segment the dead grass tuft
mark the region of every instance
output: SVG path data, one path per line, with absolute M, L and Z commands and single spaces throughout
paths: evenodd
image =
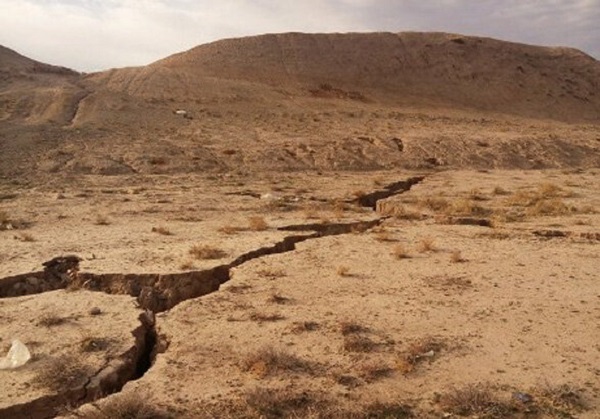
M 247 411 L 243 414 L 235 417 L 256 417 L 269 419 L 280 418 L 319 418 L 323 416 L 314 414 L 318 411 L 323 411 L 328 403 L 318 394 L 306 391 L 298 392 L 291 389 L 277 389 L 257 388 L 246 393 L 245 402 L 251 411 Z
M 46 313 L 41 315 L 39 321 L 38 319 L 37 325 L 49 328 L 52 327 L 61 325 L 66 323 L 69 319 L 66 317 L 59 316 L 53 313 Z
M 285 317 L 277 313 L 254 312 L 249 316 L 250 320 L 255 321 L 260 323 L 267 322 L 272 322 L 279 321 L 285 319 Z
M 301 333 L 314 331 L 318 330 L 320 326 L 319 323 L 312 321 L 296 321 L 298 322 L 293 322 L 291 328 L 292 333 L 299 334 Z
M 161 235 L 169 236 L 174 234 L 169 230 L 169 229 L 163 226 L 160 226 L 156 227 L 152 227 L 151 231 Z
M 437 250 L 434 239 L 430 237 L 426 237 L 422 239 L 421 239 L 417 246 L 417 249 L 420 253 L 433 252 Z
M 271 268 L 264 268 L 257 271 L 257 274 L 263 277 L 265 277 L 269 279 L 274 279 L 286 276 L 286 272 L 281 269 Z
M 221 226 L 217 231 L 224 234 L 229 235 L 233 235 L 243 230 L 242 228 L 236 226 L 228 225 L 224 225 L 226 226 Z
M 196 269 L 193 263 L 194 262 L 189 261 L 185 261 L 180 264 L 179 269 L 182 270 L 187 271 Z
M 150 394 L 130 393 L 122 393 L 109 398 L 95 411 L 90 413 L 86 412 L 86 419 L 167 419 L 172 417 L 150 402 Z
M 263 231 L 268 230 L 269 226 L 264 217 L 260 216 L 253 216 L 248 218 L 248 222 L 249 228 L 252 231 Z
M 54 392 L 64 392 L 68 390 L 82 386 L 86 383 L 89 376 L 93 373 L 89 367 L 84 364 L 81 358 L 66 355 L 50 359 L 40 366 L 35 382 L 37 386 L 48 389 Z
M 410 254 L 409 253 L 405 246 L 401 244 L 394 246 L 392 253 L 392 255 L 398 259 L 403 259 L 410 258 Z
M 80 346 L 82 352 L 93 352 L 104 351 L 109 348 L 110 344 L 110 340 L 106 338 L 92 337 L 90 336 L 83 339 Z
M 351 334 L 344 337 L 343 347 L 344 351 L 349 352 L 367 353 L 373 351 L 377 348 L 378 344 L 368 337 L 366 336 Z
M 98 215 L 95 220 L 95 224 L 103 226 L 110 225 L 111 223 L 107 216 L 102 215 Z
M 241 369 L 246 372 L 250 372 L 262 378 L 269 375 L 278 374 L 289 372 L 313 373 L 314 367 L 311 363 L 282 350 L 277 350 L 271 347 L 264 347 L 247 355 L 241 362 Z
M 344 336 L 361 333 L 368 332 L 369 330 L 368 328 L 355 322 L 351 321 L 344 321 L 340 322 L 340 331 Z
M 376 418 L 387 419 L 406 419 L 415 417 L 411 407 L 405 404 L 399 403 L 376 402 L 366 406 L 361 414 L 355 417 L 371 418 L 374 419 Z
M 276 292 L 271 294 L 271 295 L 267 300 L 267 302 L 277 304 L 286 304 L 290 302 L 290 298 L 285 297 Z
M 496 397 L 488 385 L 476 384 L 472 384 L 459 389 L 455 389 L 440 396 L 439 402 L 439 406 L 446 412 L 463 416 L 470 416 L 477 415 L 478 417 L 497 418 L 509 417 L 513 412 L 514 408 L 510 403 L 502 401 Z
M 343 277 L 347 277 L 351 276 L 350 269 L 349 267 L 345 266 L 338 266 L 338 267 L 336 270 L 337 275 Z
M 33 235 L 32 235 L 28 233 L 22 233 L 17 236 L 14 237 L 23 242 L 35 242 L 36 240 Z
M 415 370 L 419 364 L 427 360 L 431 361 L 445 347 L 445 343 L 439 339 L 432 337 L 426 337 L 410 343 L 397 362 L 397 367 L 402 373 L 407 374 Z
M 189 254 L 196 259 L 221 259 L 227 256 L 227 254 L 224 250 L 208 245 L 195 245 L 189 250 Z
M 466 260 L 462 255 L 461 251 L 459 250 L 454 250 L 453 252 L 452 250 L 450 257 L 450 261 L 453 263 L 461 263 L 466 261 Z
M 357 371 L 360 378 L 369 383 L 377 381 L 384 378 L 390 377 L 394 372 L 394 368 L 385 363 L 380 362 L 382 361 L 373 360 L 359 365 L 357 368 Z
M 548 402 L 552 407 L 562 409 L 581 411 L 587 409 L 587 405 L 584 400 L 582 390 L 574 386 L 566 384 L 558 385 L 552 385 L 547 383 L 535 389 L 535 393 Z

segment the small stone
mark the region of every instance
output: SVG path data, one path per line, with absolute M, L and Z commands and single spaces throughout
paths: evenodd
M 102 310 L 100 308 L 96 307 L 95 307 L 90 310 L 90 314 L 94 316 L 102 314 Z

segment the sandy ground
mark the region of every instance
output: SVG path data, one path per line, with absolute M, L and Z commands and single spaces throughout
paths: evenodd
M 273 174 L 256 181 L 234 176 L 187 176 L 79 177 L 67 189 L 59 178 L 29 189 L 2 185 L 4 228 L 0 233 L 0 274 L 5 277 L 40 270 L 42 262 L 69 252 L 82 256 L 81 271 L 100 273 L 170 273 L 206 269 L 231 262 L 240 254 L 274 244 L 295 233 L 277 229 L 289 225 L 342 223 L 386 217 L 378 227 L 331 236 L 315 237 L 295 245 L 295 250 L 257 257 L 230 269 L 231 278 L 218 292 L 181 302 L 172 309 L 156 314 L 157 354 L 153 366 L 138 380 L 127 383 L 121 392 L 82 407 L 80 411 L 96 415 L 143 392 L 145 407 L 172 417 L 369 417 L 408 417 L 409 411 L 417 417 L 598 417 L 600 410 L 600 342 L 597 260 L 600 229 L 598 171 L 468 171 L 420 173 L 398 172 L 324 174 Z M 426 178 L 408 192 L 378 202 L 379 213 L 350 204 L 352 200 L 389 183 L 424 174 Z M 188 251 L 195 245 L 207 245 L 224 251 L 219 259 L 200 260 Z M 61 299 L 63 305 L 77 304 L 55 292 L 19 297 L 37 302 Z M 95 293 L 99 300 L 132 298 Z M 486 220 L 492 227 L 456 223 Z M 4 395 L 16 390 L 2 382 Z M 77 300 L 81 290 L 67 295 Z

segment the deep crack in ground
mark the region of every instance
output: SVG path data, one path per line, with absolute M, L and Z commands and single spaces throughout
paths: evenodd
M 343 223 L 304 224 L 279 227 L 279 231 L 307 232 L 308 233 L 288 236 L 272 245 L 258 248 L 242 254 L 229 263 L 217 266 L 210 269 L 171 274 L 97 274 L 85 272 L 78 272 L 78 258 L 73 256 L 59 257 L 45 263 L 46 269 L 42 271 L 8 277 L 0 279 L 0 298 L 4 298 L 35 294 L 58 289 L 70 288 L 104 292 L 110 294 L 124 294 L 136 297 L 140 306 L 146 310 L 146 315 L 140 317 L 142 330 L 135 333 L 137 353 L 123 355 L 130 360 L 119 367 L 111 369 L 109 360 L 94 376 L 89 378 L 84 386 L 84 398 L 68 401 L 70 407 L 78 406 L 120 391 L 127 382 L 141 378 L 151 367 L 157 354 L 166 350 L 167 342 L 159 342 L 156 332 L 154 314 L 168 310 L 185 300 L 196 298 L 218 291 L 222 284 L 230 280 L 232 269 L 252 260 L 269 255 L 294 251 L 297 244 L 308 240 L 369 230 L 383 222 L 386 217 L 380 217 L 374 220 Z M 378 201 L 410 190 L 412 186 L 421 182 L 425 178 L 421 176 L 392 183 L 380 189 L 358 197 L 353 203 L 375 210 Z M 38 284 L 37 288 L 31 284 Z

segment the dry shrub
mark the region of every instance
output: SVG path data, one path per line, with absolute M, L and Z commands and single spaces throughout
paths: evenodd
M 514 408 L 510 403 L 502 401 L 496 397 L 488 385 L 476 384 L 471 384 L 459 389 L 455 389 L 440 396 L 439 405 L 444 411 L 463 416 L 470 416 L 477 415 L 477 417 L 492 418 L 499 418 L 508 417 L 512 415 Z
M 568 214 L 574 210 L 568 207 L 562 200 L 555 198 L 547 199 L 539 200 L 533 204 L 528 207 L 525 213 L 529 216 L 552 216 Z
M 453 202 L 443 211 L 448 214 L 471 216 L 486 216 L 490 215 L 491 211 L 475 203 L 471 200 L 465 199 L 459 199 Z
M 93 373 L 92 369 L 84 364 L 83 359 L 67 355 L 57 357 L 47 360 L 44 364 L 39 366 L 39 370 L 35 382 L 38 387 L 48 389 L 53 392 L 64 392 L 84 385 Z
M 421 239 L 417 246 L 417 249 L 420 253 L 433 252 L 437 250 L 434 239 L 430 237 L 426 237 L 422 239 Z
M 152 227 L 151 231 L 161 235 L 164 235 L 169 236 L 174 234 L 167 228 L 163 226 L 160 226 L 156 227 Z
M 304 391 L 300 392 L 289 389 L 277 389 L 257 388 L 246 393 L 245 398 L 245 403 L 250 409 L 241 414 L 235 415 L 235 417 L 257 417 L 270 419 L 279 418 L 317 418 L 324 417 L 320 415 L 315 416 L 314 412 L 327 410 L 328 402 L 320 395 L 315 393 Z
M 433 211 L 438 212 L 446 211 L 450 206 L 450 204 L 445 198 L 428 196 L 422 199 L 418 202 L 419 206 L 429 209 Z
M 378 361 L 373 360 L 359 365 L 357 368 L 358 375 L 364 380 L 369 383 L 385 378 L 389 377 L 394 373 L 394 368 L 385 363 Z
M 221 249 L 208 245 L 195 245 L 189 250 L 189 254 L 196 259 L 220 259 L 226 257 L 227 253 Z
M 432 337 L 425 337 L 411 343 L 401 355 L 397 362 L 397 367 L 402 373 L 407 374 L 415 370 L 418 365 L 426 360 L 433 360 L 438 352 L 442 350 L 445 346 L 445 343 L 439 339 Z
M 122 393 L 108 398 L 99 406 L 97 406 L 98 410 L 93 412 L 86 412 L 85 419 L 167 419 L 172 417 L 150 402 L 150 395 L 144 394 L 129 392 L 131 393 Z
M 288 372 L 298 372 L 310 374 L 314 372 L 314 366 L 310 363 L 294 355 L 282 350 L 277 350 L 271 347 L 265 347 L 247 355 L 241 362 L 241 368 L 243 371 L 250 372 L 262 378 L 270 375 Z
M 368 328 L 355 322 L 351 321 L 344 321 L 340 322 L 340 331 L 344 336 L 361 333 L 368 332 L 369 330 Z
M 269 228 L 268 224 L 264 218 L 265 217 L 259 216 L 253 216 L 248 218 L 249 229 L 252 231 L 264 231 L 268 229 Z
M 392 253 L 392 255 L 398 259 L 403 259 L 410 258 L 410 254 L 409 253 L 405 246 L 401 244 L 394 246 Z
M 378 344 L 368 337 L 366 336 L 352 334 L 344 336 L 343 347 L 344 351 L 349 352 L 367 353 L 373 351 L 377 348 Z
M 255 321 L 260 323 L 267 322 L 272 322 L 279 321 L 285 319 L 285 317 L 277 313 L 276 313 L 275 313 L 253 312 L 255 313 L 250 314 L 250 320 Z
M 587 409 L 587 405 L 584 400 L 582 390 L 574 386 L 566 384 L 558 385 L 552 385 L 547 383 L 538 387 L 534 391 L 537 395 L 545 400 L 553 408 L 565 409 L 579 411 Z
M 298 334 L 306 332 L 316 331 L 320 326 L 319 323 L 312 321 L 296 321 L 298 322 L 293 322 L 291 329 L 292 333 Z
M 345 205 L 343 201 L 339 200 L 335 200 L 332 204 L 332 213 L 333 211 L 335 219 L 340 219 L 344 217 Z

